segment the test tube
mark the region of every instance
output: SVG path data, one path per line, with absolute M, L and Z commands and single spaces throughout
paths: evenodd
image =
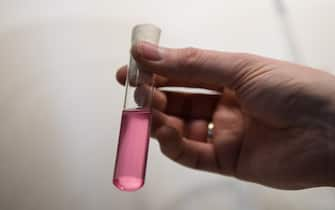
M 125 87 L 125 95 L 120 129 L 117 153 L 115 164 L 113 183 L 119 189 L 123 191 L 135 191 L 141 188 L 144 184 L 150 134 L 151 126 L 151 101 L 154 85 L 154 75 L 140 71 L 139 70 L 135 61 L 131 55 L 130 59 Z M 161 30 L 153 24 L 142 24 L 141 25 L 137 25 L 133 28 L 131 41 L 132 45 L 136 44 L 139 41 L 145 41 L 158 44 L 160 36 Z M 135 91 L 138 91 L 139 89 L 146 90 L 136 95 L 136 103 L 135 100 Z

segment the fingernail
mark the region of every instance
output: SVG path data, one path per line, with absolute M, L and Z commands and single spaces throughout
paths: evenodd
M 162 59 L 161 52 L 161 51 L 157 45 L 147 42 L 139 42 L 136 46 L 136 52 L 144 59 L 151 61 L 158 61 Z

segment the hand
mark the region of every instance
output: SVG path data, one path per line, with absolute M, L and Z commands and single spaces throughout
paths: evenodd
M 141 71 L 145 71 L 157 74 L 156 84 L 160 87 L 175 86 L 204 88 L 217 91 L 218 95 L 212 95 L 168 92 L 155 89 L 153 101 L 153 116 L 152 135 L 158 139 L 162 152 L 168 157 L 177 162 L 189 167 L 227 175 L 281 189 L 297 189 L 321 186 L 335 186 L 335 78 L 330 74 L 310 68 L 262 57 L 247 54 L 218 52 L 191 48 L 181 49 L 160 48 L 151 44 L 142 42 L 132 48 L 132 53 L 138 64 Z M 122 67 L 117 73 L 118 82 L 124 83 L 126 75 L 127 67 Z M 213 136 L 208 136 L 208 122 L 214 122 Z M 146 89 L 140 87 L 136 94 L 141 94 Z

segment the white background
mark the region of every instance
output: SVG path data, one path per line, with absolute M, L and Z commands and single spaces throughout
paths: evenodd
M 172 47 L 193 46 L 220 50 L 249 52 L 297 62 L 335 72 L 335 61 L 334 57 L 335 35 L 334 0 L 285 1 L 288 9 L 285 17 L 288 25 L 279 17 L 272 0 L 255 0 L 251 1 L 231 0 L 182 1 L 178 0 L 121 0 L 0 0 L 0 210 L 124 210 L 137 209 L 141 210 L 200 209 L 262 209 L 318 209 L 329 210 L 335 208 L 335 191 L 327 188 L 293 192 L 280 191 L 215 175 L 183 168 L 163 157 L 155 140 L 151 141 L 146 184 L 142 190 L 135 193 L 118 192 L 112 185 L 112 179 L 123 93 L 122 87 L 118 86 L 114 78 L 117 67 L 127 63 L 131 27 L 136 24 L 149 22 L 160 26 L 163 31 L 161 44 Z M 298 54 L 293 53 L 284 31 L 287 31 Z

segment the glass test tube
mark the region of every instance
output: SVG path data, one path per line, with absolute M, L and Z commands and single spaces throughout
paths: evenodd
M 144 184 L 146 168 L 147 157 L 151 126 L 151 102 L 154 80 L 154 76 L 151 74 L 139 71 L 136 64 L 136 62 L 131 56 L 128 70 L 125 88 L 125 94 L 118 145 L 117 155 L 115 165 L 113 183 L 119 189 L 123 191 L 134 191 L 140 189 Z M 142 24 L 134 27 L 132 31 L 132 46 L 139 41 L 145 41 L 158 44 L 161 30 L 156 26 L 149 24 Z M 136 102 L 135 99 L 135 91 L 136 93 Z

